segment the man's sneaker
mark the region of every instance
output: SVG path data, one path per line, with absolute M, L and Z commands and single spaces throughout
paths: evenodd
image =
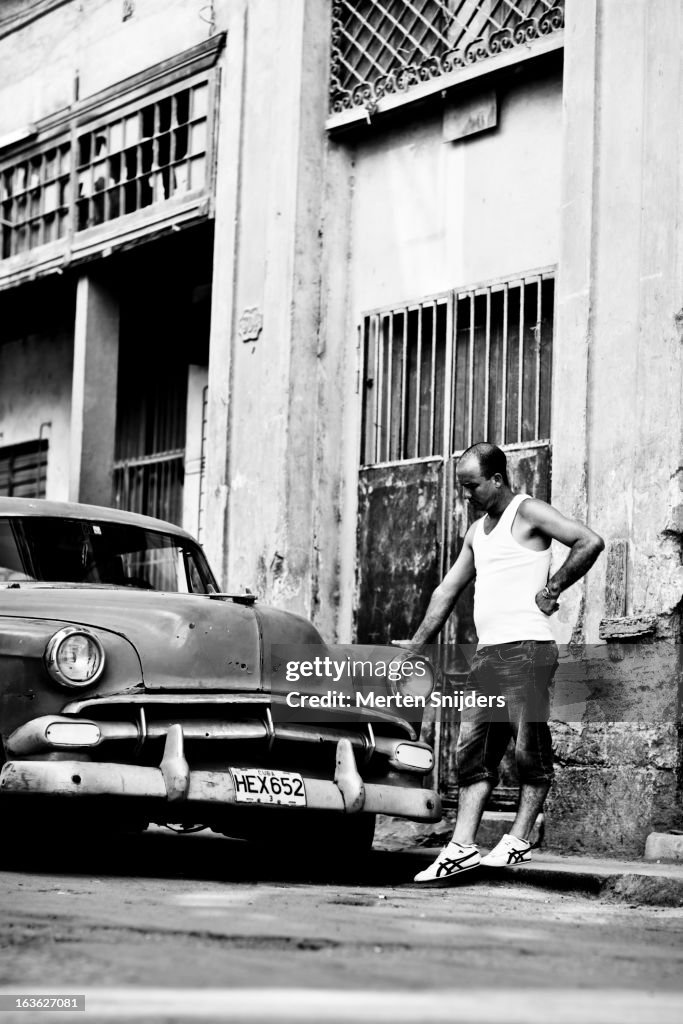
M 531 844 L 527 841 L 506 833 L 498 843 L 481 861 L 482 866 L 491 867 L 512 867 L 531 860 Z
M 451 841 L 441 852 L 435 861 L 427 868 L 416 875 L 414 881 L 422 885 L 439 886 L 449 885 L 453 880 L 463 873 L 479 866 L 481 862 L 481 857 L 477 846 L 473 844 L 465 845 Z

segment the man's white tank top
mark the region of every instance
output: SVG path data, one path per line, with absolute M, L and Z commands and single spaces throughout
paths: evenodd
M 480 646 L 527 640 L 553 640 L 549 619 L 535 604 L 535 595 L 547 584 L 550 564 L 550 550 L 536 551 L 523 546 L 512 536 L 512 525 L 521 503 L 530 496 L 516 493 L 493 529 L 487 536 L 484 531 L 484 524 L 488 517 L 482 517 L 477 523 L 473 538 L 474 563 L 476 572 L 474 602 L 474 620 Z

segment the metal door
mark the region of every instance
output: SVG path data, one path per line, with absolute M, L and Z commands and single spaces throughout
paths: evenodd
M 547 500 L 550 496 L 550 382 L 554 289 L 553 271 L 544 270 L 365 315 L 359 332 L 362 355 L 362 438 L 358 512 L 355 637 L 360 642 L 379 643 L 410 636 L 421 620 L 433 590 L 458 553 L 468 525 L 469 512 L 454 482 L 457 457 L 474 441 L 485 439 L 501 445 L 507 454 L 513 488 Z M 442 686 L 467 669 L 466 658 L 457 654 L 455 645 L 475 642 L 471 593 L 464 594 L 442 637 Z M 449 712 L 426 723 L 438 752 L 440 790 L 447 801 L 457 796 L 457 780 L 452 759 L 458 719 Z M 501 802 L 508 800 L 515 781 L 509 759 L 503 767 L 503 784 L 497 795 Z

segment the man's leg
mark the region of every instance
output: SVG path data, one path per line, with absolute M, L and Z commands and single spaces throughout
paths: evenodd
M 493 784 L 489 779 L 459 787 L 457 817 L 455 827 L 451 841 L 463 844 L 473 844 L 478 830 L 486 803 L 493 788 Z
M 549 708 L 549 689 L 557 664 L 557 648 L 554 643 L 526 642 L 529 663 L 516 665 L 506 688 L 508 716 L 515 741 L 515 756 L 520 785 L 520 797 L 517 813 L 511 829 L 481 862 L 488 867 L 511 867 L 531 859 L 531 845 L 528 839 L 549 790 L 553 773 L 553 756 L 551 734 L 548 726 Z
M 519 804 L 514 822 L 510 830 L 510 834 L 519 839 L 527 841 L 538 816 L 542 810 L 550 785 L 550 781 L 521 784 Z
M 444 885 L 465 871 L 479 866 L 481 858 L 475 838 L 487 800 L 497 781 L 497 771 L 511 735 L 508 721 L 495 721 L 491 703 L 485 708 L 477 707 L 463 709 L 456 751 L 459 785 L 459 797 L 456 823 L 452 838 L 431 866 L 416 875 L 415 882 L 426 885 Z M 475 692 L 490 695 L 490 672 L 486 672 L 488 656 L 478 651 L 468 681 Z
M 511 725 L 516 745 L 515 754 L 520 783 L 520 799 L 516 817 L 511 830 L 511 835 L 527 841 L 550 788 L 554 770 L 552 740 L 548 724 L 550 709 L 549 689 L 557 667 L 558 650 L 555 644 L 532 643 L 532 654 L 530 673 L 522 706 L 514 707 L 511 717 Z

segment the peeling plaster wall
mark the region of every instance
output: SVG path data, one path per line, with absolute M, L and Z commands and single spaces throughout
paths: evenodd
M 681 307 L 681 110 L 680 9 L 675 0 L 648 4 L 641 0 L 590 0 L 580 12 L 570 11 L 566 33 L 565 137 L 563 163 L 563 212 L 553 402 L 554 492 L 609 541 L 619 539 L 628 541 L 628 559 L 623 594 L 625 615 L 660 615 L 663 626 L 682 598 L 680 465 L 681 439 L 681 345 L 676 317 Z M 581 586 L 573 588 L 562 614 L 567 640 L 580 615 L 578 638 L 594 643 L 605 608 L 606 558 L 602 558 Z
M 587 0 L 581 5 L 567 5 L 561 241 L 556 330 L 553 409 L 553 496 L 604 536 L 608 549 L 584 581 L 567 592 L 560 615 L 564 639 L 596 643 L 609 596 L 620 607 L 617 616 L 651 616 L 655 624 L 654 651 L 680 644 L 680 608 L 683 595 L 681 477 L 683 420 L 680 312 L 683 301 L 683 230 L 681 8 L 677 0 Z M 608 722 L 602 729 L 586 720 L 554 728 L 558 761 L 557 779 L 547 806 L 547 835 L 551 848 L 639 857 L 649 831 L 682 826 L 681 741 L 676 722 L 680 699 L 681 663 L 654 679 L 657 695 L 675 710 L 640 722 Z M 627 553 L 626 567 L 608 596 L 609 546 L 622 541 Z M 620 689 L 626 694 L 633 680 L 627 659 L 612 689 L 618 719 Z M 614 661 L 620 660 L 620 645 L 612 641 Z
M 473 284 L 556 263 L 558 256 L 561 134 L 561 72 L 498 92 L 498 127 L 457 142 L 442 142 L 442 115 L 419 118 L 403 130 L 378 132 L 356 148 L 356 184 L 353 217 L 353 306 L 356 313 L 382 305 L 417 299 L 445 289 Z
M 267 602 L 309 615 L 315 599 L 313 577 L 316 432 L 318 409 L 320 286 L 320 219 L 326 137 L 324 133 L 329 39 L 329 7 L 314 0 L 292 0 L 285 5 L 271 0 L 254 0 L 233 10 L 226 57 L 219 161 L 222 168 L 239 159 L 238 176 L 224 192 L 219 171 L 210 368 L 209 440 L 216 463 L 208 472 L 207 547 L 222 565 L 224 581 L 231 589 L 249 587 Z M 251 318 L 262 325 L 256 335 L 242 341 L 245 322 Z M 229 371 L 221 357 L 229 350 Z M 232 140 L 233 150 L 226 149 L 224 139 Z

